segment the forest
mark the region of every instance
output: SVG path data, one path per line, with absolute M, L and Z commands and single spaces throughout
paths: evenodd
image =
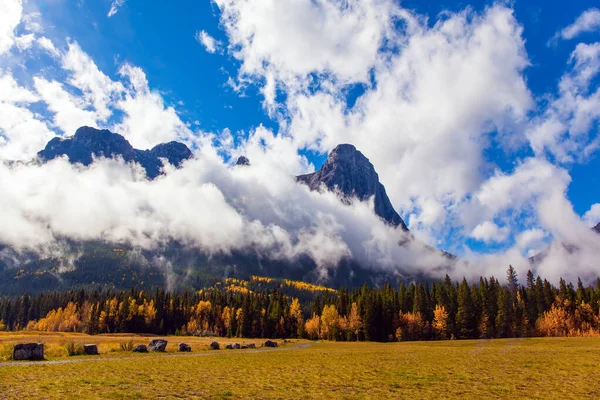
M 516 272 L 511 265 L 503 282 L 493 277 L 479 279 L 479 283 L 453 282 L 448 276 L 442 281 L 409 283 L 394 287 L 388 284 L 375 289 L 366 285 L 350 290 L 343 288 L 335 290 L 301 282 L 277 281 L 270 278 L 252 277 L 251 282 L 229 278 L 221 284 L 195 292 L 168 292 L 158 286 L 153 291 L 144 291 L 133 288 L 128 291 L 93 291 L 79 290 L 0 298 L 0 330 L 81 332 L 90 334 L 109 333 L 138 333 L 265 338 L 301 338 L 346 341 L 398 341 L 555 336 L 600 336 L 600 279 L 593 285 L 585 287 L 580 279 L 576 286 L 561 279 L 558 287 L 529 271 L 521 284 Z

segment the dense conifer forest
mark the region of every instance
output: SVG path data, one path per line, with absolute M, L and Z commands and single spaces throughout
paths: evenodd
M 170 293 L 158 287 L 152 291 L 143 291 L 133 288 L 128 291 L 74 291 L 46 293 L 0 298 L 0 330 L 16 330 L 82 332 L 91 334 L 106 333 L 143 333 L 241 337 L 284 338 L 302 337 L 312 339 L 386 341 L 491 338 L 538 336 L 597 336 L 600 331 L 600 279 L 592 286 L 584 286 L 580 280 L 574 285 L 561 279 L 558 288 L 530 271 L 521 284 L 514 269 L 509 267 L 506 279 L 480 278 L 478 283 L 469 284 L 466 279 L 455 283 L 447 276 L 443 281 L 411 283 L 393 287 L 388 284 L 375 289 L 367 286 L 351 290 L 342 288 L 337 290 L 300 282 L 259 277 L 254 276 L 248 281 L 229 278 L 214 286 L 197 292 Z

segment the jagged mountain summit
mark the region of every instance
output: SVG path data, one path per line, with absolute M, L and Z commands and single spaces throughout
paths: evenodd
M 235 166 L 249 166 L 250 164 L 250 162 L 248 158 L 244 156 L 240 156 L 237 160 Z
M 400 226 L 404 230 L 408 230 L 406 225 L 400 216 L 393 207 L 386 193 L 385 187 L 380 183 L 378 175 L 372 163 L 359 151 L 352 144 L 340 144 L 330 152 L 327 160 L 321 168 L 314 173 L 298 176 L 297 180 L 307 185 L 313 190 L 318 190 L 323 185 L 330 190 L 337 190 L 348 198 L 355 197 L 362 201 L 367 200 L 374 195 L 374 206 L 376 214 L 389 224 L 396 227 Z
M 56 137 L 49 141 L 44 150 L 38 152 L 38 156 L 45 162 L 61 156 L 66 155 L 71 163 L 80 163 L 84 165 L 90 165 L 95 157 L 104 157 L 109 158 L 122 157 L 125 162 L 137 162 L 144 168 L 148 177 L 153 179 L 160 175 L 162 166 L 161 158 L 166 158 L 170 164 L 179 167 L 183 161 L 192 157 L 192 153 L 185 144 L 174 141 L 157 145 L 149 150 L 142 150 L 136 149 L 121 135 L 105 130 L 101 130 L 86 126 L 78 128 L 73 137 L 67 138 Z

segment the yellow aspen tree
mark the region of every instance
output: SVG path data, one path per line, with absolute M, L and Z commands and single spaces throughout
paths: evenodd
M 321 316 L 321 334 L 323 338 L 331 340 L 335 339 L 338 330 L 339 324 L 339 315 L 335 305 L 326 305 L 323 309 Z
M 354 334 L 358 341 L 360 330 L 363 325 L 363 323 L 359 313 L 357 303 L 353 302 L 351 306 L 351 310 L 348 319 L 348 327 L 350 331 Z
M 432 325 L 433 328 L 437 337 L 441 339 L 446 339 L 447 337 L 446 333 L 448 325 L 448 314 L 444 306 L 440 305 L 436 305 L 434 312 L 434 317 Z
M 320 317 L 315 313 L 313 313 L 313 316 L 306 321 L 305 326 L 305 330 L 310 339 L 315 339 L 319 337 L 320 325 Z

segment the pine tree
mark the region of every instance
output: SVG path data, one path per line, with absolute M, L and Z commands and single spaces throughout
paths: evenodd
M 471 294 L 471 290 L 465 278 L 463 280 L 459 288 L 457 298 L 458 307 L 456 315 L 456 324 L 459 335 L 462 338 L 473 338 L 475 333 L 476 323 L 475 309 L 473 300 Z

